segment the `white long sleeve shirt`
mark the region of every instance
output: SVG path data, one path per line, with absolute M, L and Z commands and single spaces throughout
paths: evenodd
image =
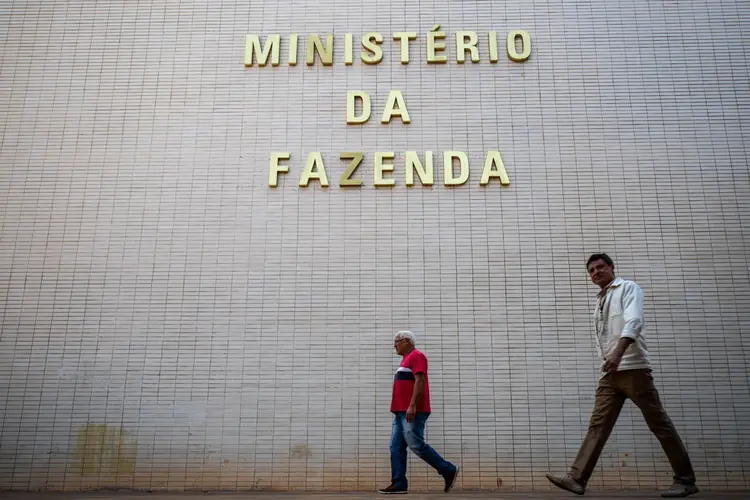
M 594 313 L 597 349 L 603 365 L 606 358 L 612 354 L 621 338 L 626 337 L 634 340 L 627 348 L 618 367 L 618 371 L 647 368 L 651 368 L 644 332 L 643 292 L 635 282 L 616 277 L 606 288 L 604 294 L 598 295 Z M 602 376 L 607 373 L 602 372 Z

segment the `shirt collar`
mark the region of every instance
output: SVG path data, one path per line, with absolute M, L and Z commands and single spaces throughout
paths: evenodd
M 617 277 L 603 289 L 599 292 L 599 297 L 604 296 L 609 289 L 617 287 L 621 285 L 624 281 L 621 277 Z

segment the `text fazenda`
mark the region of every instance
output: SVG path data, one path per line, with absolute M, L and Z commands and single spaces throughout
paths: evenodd
M 404 184 L 409 187 L 415 184 L 415 174 L 422 186 L 432 186 L 435 178 L 433 163 L 433 151 L 426 151 L 423 156 L 424 161 L 416 151 L 406 151 L 403 156 L 404 174 Z M 459 151 L 444 151 L 443 156 L 443 185 L 451 187 L 465 184 L 469 178 L 469 163 L 467 153 Z M 393 187 L 398 184 L 393 176 L 395 165 L 394 160 L 397 154 L 390 152 L 375 152 L 373 160 L 373 186 L 377 188 L 384 187 Z M 317 181 L 321 187 L 329 187 L 329 180 L 321 152 L 310 152 L 307 157 L 299 178 L 299 187 L 307 187 L 311 181 Z M 489 150 L 486 155 L 479 184 L 486 187 L 492 179 L 497 179 L 500 185 L 508 186 L 510 181 L 499 151 Z M 357 177 L 357 171 L 362 163 L 364 156 L 363 152 L 341 152 L 338 159 L 347 162 L 347 166 L 339 177 L 338 187 L 363 187 L 362 177 Z M 268 182 L 269 187 L 277 187 L 280 174 L 288 174 L 290 165 L 280 163 L 291 159 L 290 152 L 272 152 L 269 159 Z

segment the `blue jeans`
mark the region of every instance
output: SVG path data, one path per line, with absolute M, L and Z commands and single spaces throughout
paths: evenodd
M 455 466 L 441 457 L 435 450 L 424 441 L 424 430 L 426 422 L 430 414 L 425 412 L 417 412 L 412 422 L 406 422 L 406 412 L 394 412 L 394 417 L 390 445 L 390 456 L 392 476 L 392 483 L 397 487 L 408 488 L 408 482 L 406 477 L 407 461 L 407 448 L 435 469 L 440 475 L 457 470 Z

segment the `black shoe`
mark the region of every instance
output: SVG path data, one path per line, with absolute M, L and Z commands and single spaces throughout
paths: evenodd
M 556 486 L 560 488 L 582 496 L 585 492 L 586 486 L 573 479 L 570 473 L 562 477 L 558 477 L 548 473 L 547 472 L 546 476 L 549 481 Z
M 384 494 L 407 494 L 407 488 L 400 487 L 394 486 L 396 485 L 392 484 L 388 486 L 389 487 L 379 489 L 377 493 Z
M 443 475 L 444 480 L 445 484 L 444 492 L 446 493 L 450 492 L 454 485 L 459 472 L 459 468 L 457 466 L 454 471 L 449 472 Z
M 663 492 L 661 494 L 662 497 L 671 498 L 680 498 L 689 496 L 699 492 L 698 487 L 694 484 L 684 484 L 677 482 L 675 482 L 670 489 Z

